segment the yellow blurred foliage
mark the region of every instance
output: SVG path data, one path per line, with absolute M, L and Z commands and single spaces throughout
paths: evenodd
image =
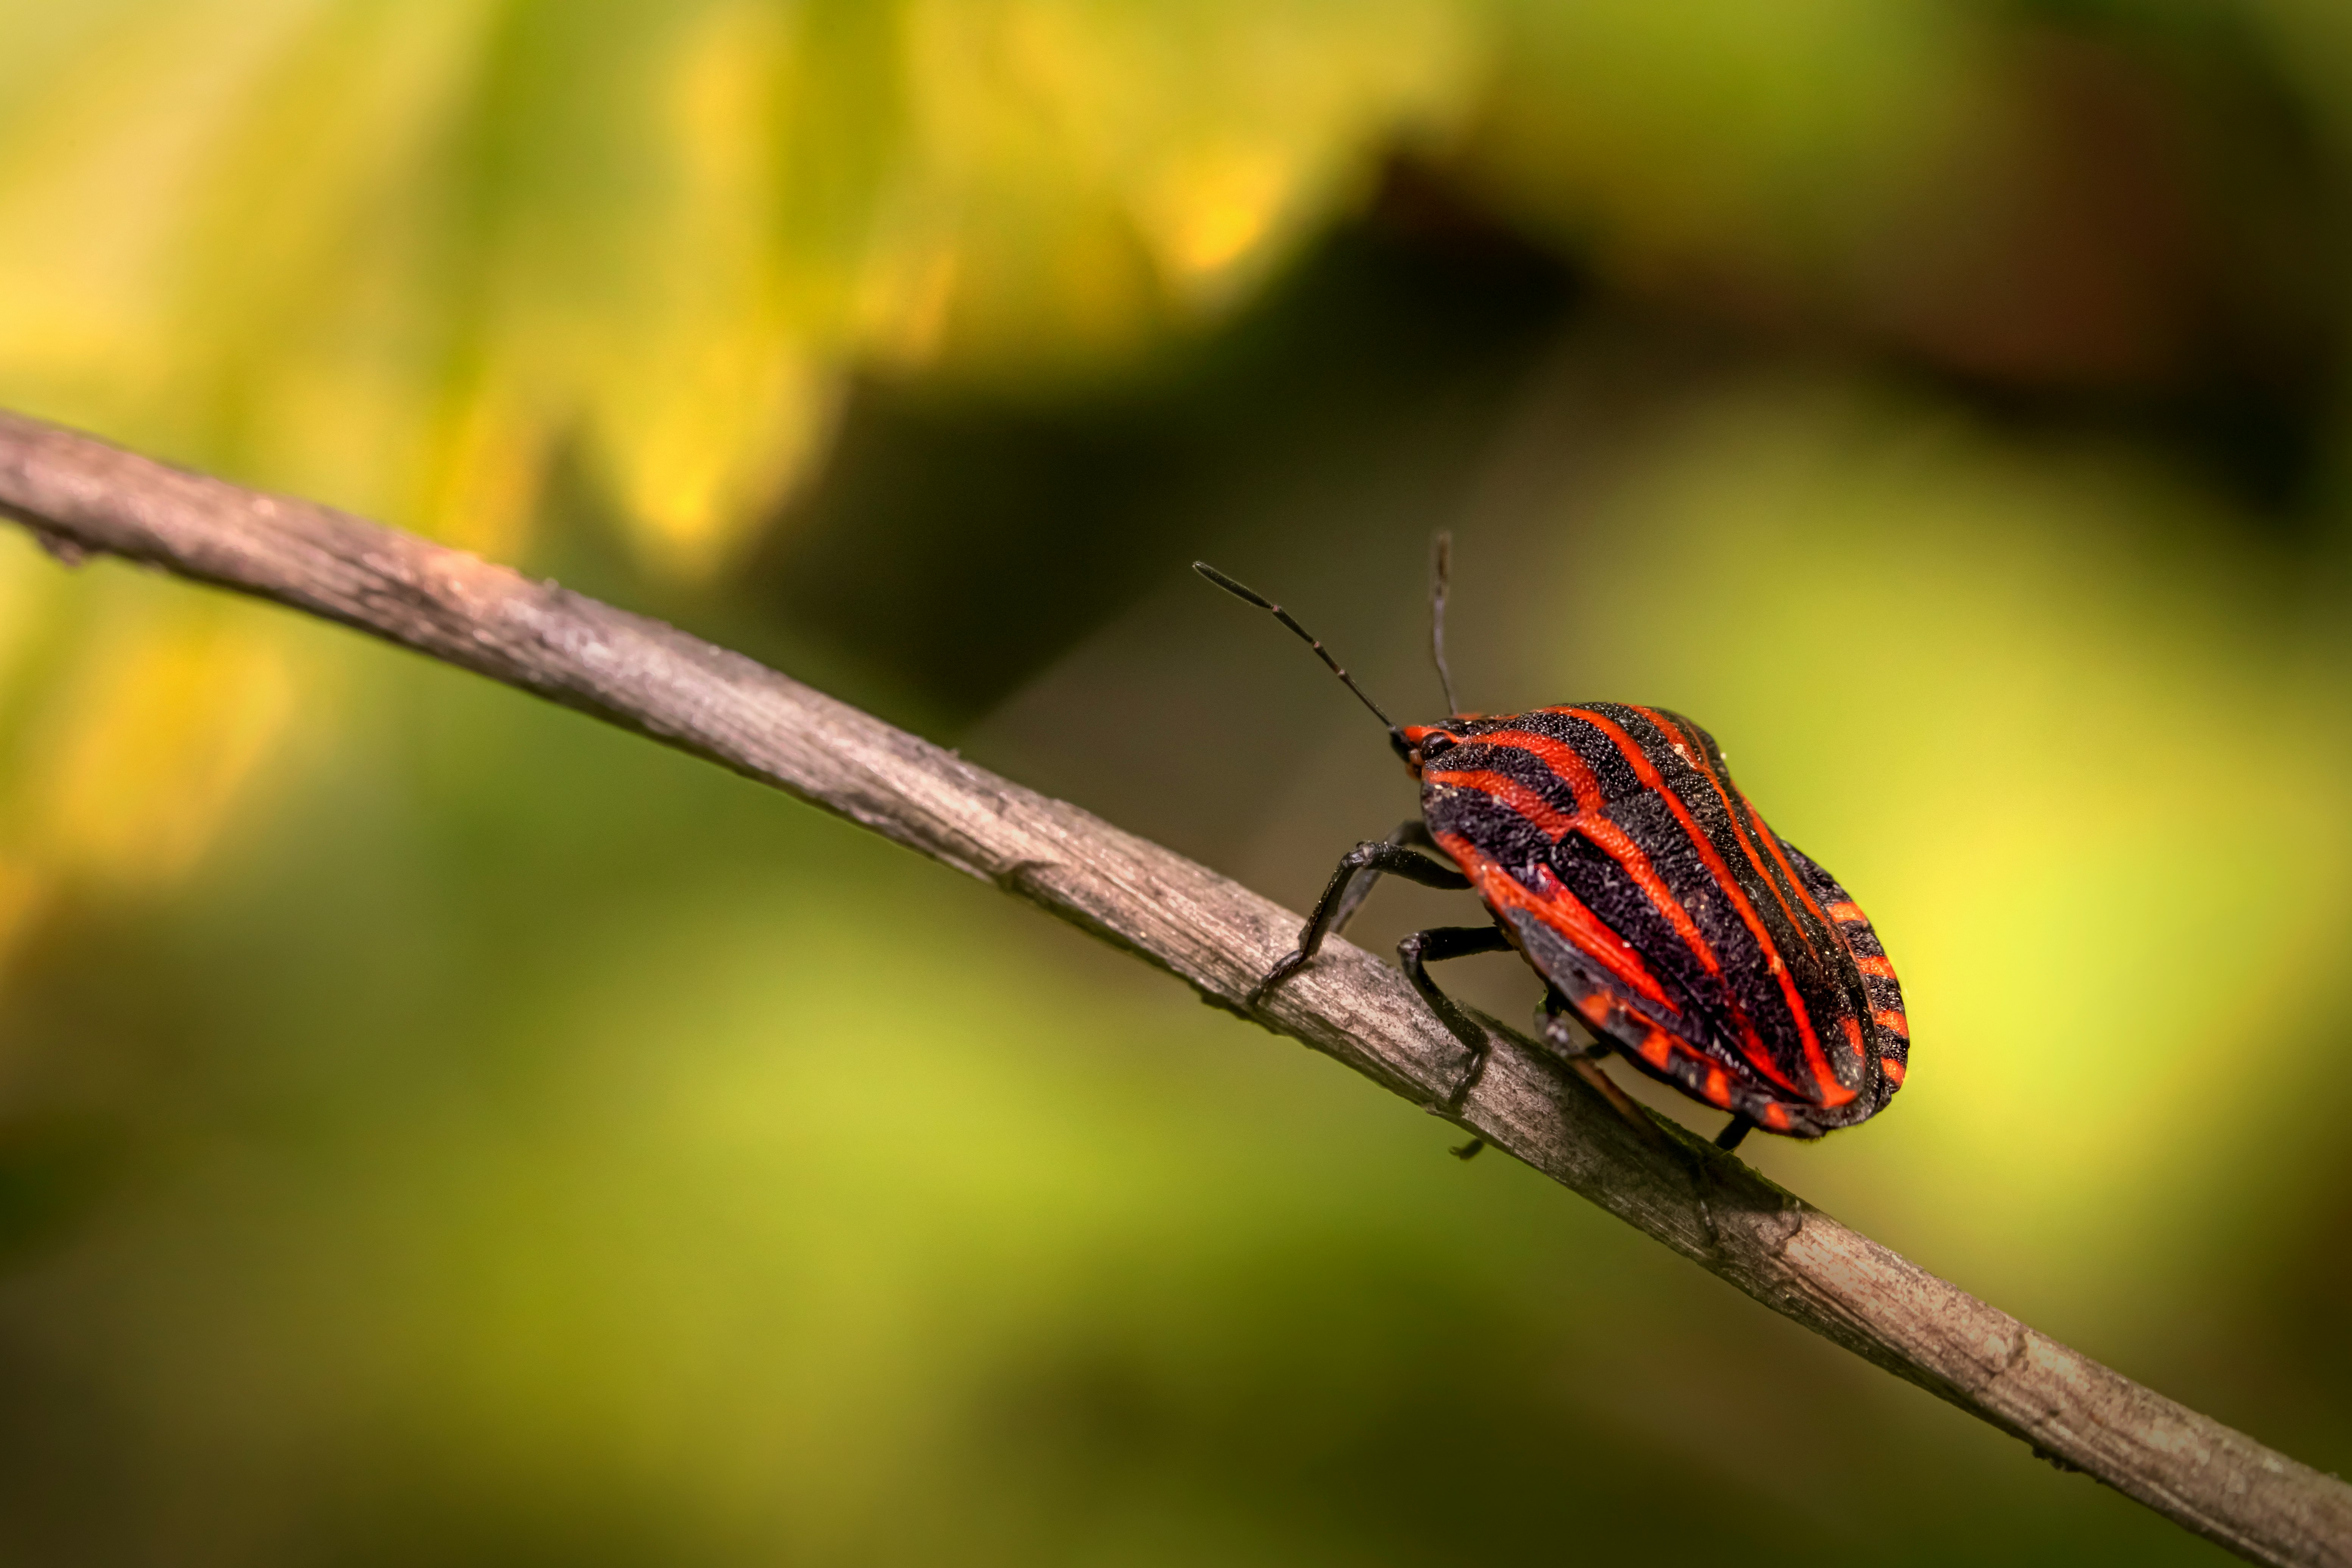
M 503 556 L 521 552 L 550 462 L 570 444 L 601 475 L 652 565 L 690 574 L 716 570 L 822 451 L 843 380 L 862 365 L 926 366 L 1005 377 L 1086 371 L 1232 300 L 1355 190 L 1387 144 L 1457 120 L 1477 79 L 1475 12 L 1438 0 L 1307 0 L 1175 7 L 1130 0 L 919 0 L 857 5 L 732 0 L 503 7 L 480 0 L 121 0 L 100 24 L 65 27 L 29 4 L 0 5 L 0 52 L 13 53 L 14 107 L 0 121 L 0 398 L 267 486 L 314 494 Z
M 20 800 L 14 825 L 28 842 L 19 851 L 52 874 L 82 874 L 132 886 L 175 878 L 198 856 L 289 712 L 295 676 L 267 630 L 238 608 L 196 600 L 184 606 L 147 607 L 135 620 L 112 629 L 53 694 L 30 731 L 16 784 Z
M 118 0 L 84 8 L 0 2 L 0 401 L 246 481 L 320 498 L 509 561 L 527 553 L 547 478 L 567 458 L 601 481 L 650 568 L 688 577 L 720 571 L 824 451 L 845 382 L 861 367 L 1015 379 L 1089 374 L 1231 302 L 1360 187 L 1385 145 L 1459 116 L 1476 77 L 1473 13 L 1438 0 L 1233 0 L 1181 8 L 1133 0 L 633 0 L 515 6 L 465 0 Z M 296 676 L 275 649 L 199 607 L 166 610 L 108 580 L 44 598 L 63 619 L 46 715 L 21 737 L 5 908 L 22 912 L 60 879 L 87 874 L 125 887 L 169 876 L 196 856 L 289 706 Z M 29 604 L 0 605 L 0 659 L 32 616 Z
M 63 584 L 30 546 L 16 541 L 0 559 L 0 703 L 13 719 L 10 755 L 0 795 L 0 963 L 54 895 L 77 885 L 138 892 L 175 879 L 207 848 L 289 718 L 298 687 L 298 673 L 278 641 L 278 630 L 244 606 L 135 579 Z

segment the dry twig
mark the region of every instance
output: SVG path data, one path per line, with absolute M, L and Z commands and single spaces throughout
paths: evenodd
M 1299 918 L 1205 868 L 1063 803 L 1033 793 L 738 655 L 512 571 L 311 503 L 268 496 L 153 463 L 79 435 L 0 412 L 0 511 L 26 524 L 65 562 L 108 552 L 331 618 L 722 763 L 1021 897 L 1181 977 L 1211 1003 L 1238 1012 L 1258 975 L 1292 945 Z M 1850 1230 L 1667 1122 L 1645 1137 L 1543 1049 L 1498 1026 L 1496 1051 L 1458 1122 L 1790 1318 L 2252 1561 L 2352 1568 L 2352 1489 L 2120 1376 Z M 1441 1100 L 1460 1065 L 1460 1049 L 1392 968 L 1337 941 L 1321 961 L 1267 999 L 1256 1020 L 1309 1044 L 1419 1105 Z

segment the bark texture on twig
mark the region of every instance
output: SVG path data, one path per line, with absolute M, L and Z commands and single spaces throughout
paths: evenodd
M 461 553 L 311 503 L 268 496 L 148 461 L 86 437 L 0 412 L 0 511 L 26 524 L 64 561 L 108 552 L 333 619 L 722 763 L 1012 892 L 1173 973 L 1214 1004 L 1240 1013 L 1256 978 L 1294 944 L 1298 917 L 1215 873 L 1063 803 L 1024 789 L 760 665 L 673 629 Z M 1667 1122 L 1638 1130 L 1549 1052 L 1499 1026 L 1492 1064 L 1455 1121 L 1788 1317 L 2256 1562 L 2352 1567 L 2352 1489 L 2119 1375 L 1881 1247 Z M 1441 1100 L 1461 1068 L 1461 1049 L 1393 969 L 1340 941 L 1250 1016 L 1321 1050 L 1419 1105 Z

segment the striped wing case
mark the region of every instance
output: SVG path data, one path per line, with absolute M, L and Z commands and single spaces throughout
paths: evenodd
M 1594 702 L 1407 729 L 1405 737 L 1428 758 L 1422 770 L 1423 819 L 1528 959 L 1592 1031 L 1652 1075 L 1773 1131 L 1807 1138 L 1863 1121 L 1883 1107 L 1904 1080 L 1908 1033 L 1898 982 L 1868 920 L 1832 876 L 1772 831 L 1734 784 L 1715 741 L 1688 720 L 1658 709 Z

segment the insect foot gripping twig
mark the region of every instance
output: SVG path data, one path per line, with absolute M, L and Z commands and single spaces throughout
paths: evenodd
M 1570 1024 L 1557 992 L 1549 992 L 1538 1009 L 1538 1029 L 1543 1038 L 1554 1047 L 1571 1070 L 1607 1102 L 1619 1116 L 1647 1138 L 1657 1139 L 1663 1137 L 1654 1121 L 1603 1070 L 1601 1064 L 1614 1050 L 1610 1043 L 1588 1033 L 1580 1038 Z
M 1050 863 L 1054 874 L 1019 879 L 1024 900 L 1238 1006 L 1263 970 L 1264 934 L 1297 917 L 1182 857 L 993 774 L 742 657 L 552 585 L 311 503 L 265 495 L 151 462 L 78 434 L 0 412 L 0 510 L 95 553 L 113 554 L 322 616 L 558 702 L 761 780 L 985 881 L 1025 861 Z M 1580 1087 L 1552 1051 L 1496 1029 L 1485 1073 L 1459 1119 L 1472 1131 L 1790 1319 L 2253 1562 L 2305 1568 L 2352 1568 L 2352 1489 L 2082 1356 L 1784 1194 L 1734 1159 L 1708 1152 L 1703 1209 L 1684 1164 Z M 1324 953 L 1313 986 L 1285 986 L 1256 1016 L 1415 1102 L 1456 1069 L 1461 1047 L 1401 974 L 1366 953 L 1346 947 Z

